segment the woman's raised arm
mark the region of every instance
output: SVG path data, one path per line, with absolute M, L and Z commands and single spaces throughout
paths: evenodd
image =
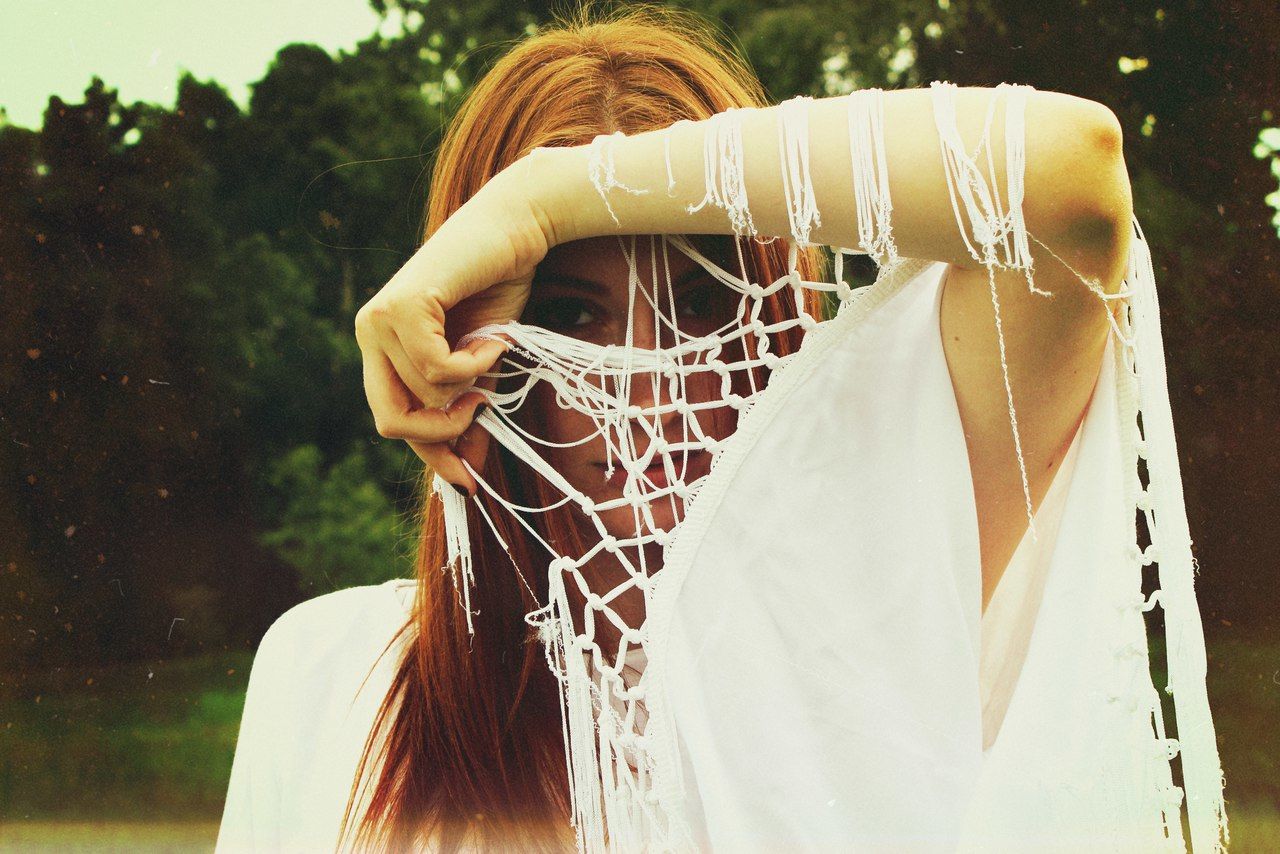
M 739 109 L 638 134 L 605 136 L 581 146 L 536 149 L 500 172 L 450 217 L 356 316 L 356 333 L 364 355 L 366 393 L 382 436 L 404 439 L 443 479 L 471 490 L 476 487 L 460 458 L 481 457 L 484 437 L 469 450 L 449 446 L 470 424 L 481 395 L 457 396 L 501 357 L 502 344 L 490 340 L 454 350 L 461 335 L 482 325 L 519 319 L 535 267 L 555 244 L 606 234 L 747 234 L 797 237 L 801 242 L 877 251 L 890 244 L 897 254 L 971 267 L 1000 261 L 978 256 L 1005 237 L 979 233 L 1005 208 L 1020 210 L 1027 235 L 1060 256 L 1099 254 L 1092 247 L 1118 246 L 1131 221 L 1131 201 L 1118 121 L 1106 106 L 1070 95 L 1021 87 L 959 87 L 935 83 L 930 87 L 815 99 L 797 98 L 772 107 Z M 986 161 L 980 175 L 960 167 Z
M 697 122 L 680 122 L 670 128 L 601 140 L 604 144 L 537 150 L 510 168 L 524 175 L 533 199 L 543 205 L 553 243 L 613 233 L 734 233 L 725 209 L 702 203 L 706 187 L 704 155 L 709 123 L 723 120 L 718 117 Z M 1027 230 L 1056 251 L 1065 244 L 1111 238 L 1129 225 L 1128 177 L 1122 160 L 1120 123 L 1107 106 L 1074 95 L 1033 90 L 1026 95 L 1023 212 Z M 856 203 L 849 115 L 852 96 L 838 96 L 739 110 L 744 202 L 755 232 L 763 236 L 792 234 L 779 130 L 784 110 L 801 110 L 807 127 L 808 169 L 820 222 L 809 230 L 809 242 L 857 249 L 860 224 Z M 894 242 L 901 255 L 969 266 L 975 262 L 959 230 L 943 162 L 943 151 L 930 88 L 884 91 L 882 137 Z M 954 87 L 954 123 L 965 151 L 981 164 L 989 152 L 978 149 L 986 128 L 1000 199 L 1009 199 L 1004 99 L 996 88 Z M 591 176 L 593 166 L 608 187 L 610 168 L 617 184 L 603 201 Z

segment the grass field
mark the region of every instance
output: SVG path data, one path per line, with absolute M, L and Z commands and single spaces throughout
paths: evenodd
M 169 662 L 59 671 L 25 678 L 20 686 L 6 682 L 0 690 L 0 820 L 133 820 L 180 819 L 184 821 L 215 821 L 221 814 L 252 655 L 240 651 Z
M 0 851 L 211 851 L 228 779 L 252 654 L 239 652 L 214 654 L 184 660 L 59 671 L 0 681 Z M 1209 686 L 1224 767 L 1233 852 L 1280 852 L 1280 726 L 1280 643 L 1215 641 L 1210 648 Z M 1152 660 L 1163 660 L 1157 643 Z M 1158 665 L 1155 684 L 1164 687 Z
M 134 854 L 159 854 L 163 852 L 211 852 L 217 839 L 217 822 L 165 823 L 88 822 L 55 822 L 0 823 L 0 854 L 9 854 L 19 852 L 37 854 L 87 854 L 92 851 L 96 854 Z

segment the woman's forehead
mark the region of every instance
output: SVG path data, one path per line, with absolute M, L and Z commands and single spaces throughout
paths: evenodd
M 640 281 L 647 283 L 666 283 L 668 274 L 673 282 L 698 264 L 662 235 L 609 235 L 574 241 L 553 247 L 537 268 L 534 284 L 554 282 L 559 277 L 590 281 L 625 293 L 628 286 L 630 266 L 629 256 L 633 257 Z M 723 267 L 723 255 L 729 250 L 727 237 L 699 235 L 684 237 L 700 252 Z

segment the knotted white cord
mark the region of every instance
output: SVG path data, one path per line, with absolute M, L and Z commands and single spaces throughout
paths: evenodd
M 778 110 L 783 179 L 791 233 L 788 274 L 766 285 L 750 281 L 741 243 L 735 240 L 740 274 L 724 271 L 681 236 L 661 237 L 661 264 L 651 243 L 648 283 L 639 274 L 634 239 L 623 245 L 629 268 L 629 313 L 645 299 L 653 310 L 658 339 L 653 350 L 635 347 L 631 314 L 624 345 L 598 345 L 517 322 L 482 328 L 462 339 L 501 338 L 512 347 L 505 364 L 492 374 L 502 391 L 487 393 L 490 405 L 476 420 L 498 445 L 564 497 L 543 508 L 509 502 L 473 471 L 482 488 L 548 552 L 548 602 L 525 616 L 545 643 L 548 664 L 562 687 L 562 724 L 574 824 L 579 850 L 691 850 L 694 844 L 681 814 L 682 768 L 648 743 L 640 713 L 648 685 L 644 671 L 632 686 L 622 678 L 629 652 L 648 653 L 648 619 L 632 627 L 613 606 L 628 592 L 639 590 L 648 609 L 664 571 L 646 564 L 646 546 L 669 547 L 680 526 L 662 531 L 651 510 L 661 500 L 685 518 L 711 474 L 689 475 L 691 454 L 707 451 L 713 474 L 726 441 L 708 433 L 704 418 L 748 413 L 768 387 L 755 383 L 758 371 L 782 372 L 793 357 L 775 354 L 770 338 L 793 329 L 810 330 L 819 322 L 805 314 L 767 324 L 760 315 L 766 298 L 787 286 L 803 307 L 803 290 L 835 291 L 842 310 L 858 300 L 842 279 L 844 249 L 836 249 L 835 282 L 805 282 L 796 271 L 798 251 L 820 220 L 809 174 L 807 98 L 796 98 Z M 1180 739 L 1166 738 L 1159 705 L 1129 643 L 1116 645 L 1116 672 L 1099 676 L 1111 686 L 1107 700 L 1125 699 L 1151 722 L 1150 756 L 1160 783 L 1169 837 L 1181 839 L 1180 816 L 1167 762 L 1180 752 L 1195 850 L 1220 850 L 1216 840 L 1226 829 L 1221 773 L 1204 686 L 1205 654 L 1193 587 L 1194 574 L 1168 400 L 1154 280 L 1149 254 L 1137 221 L 1125 288 L 1107 295 L 1097 281 L 1076 274 L 1103 302 L 1126 300 L 1120 319 L 1107 312 L 1128 372 L 1119 389 L 1134 385 L 1125 436 L 1135 464 L 1128 481 L 1135 508 L 1145 513 L 1153 544 L 1143 551 L 1135 542 L 1131 557 L 1140 567 L 1159 562 L 1161 588 L 1148 598 L 1129 590 L 1117 607 L 1139 614 L 1159 604 L 1166 609 L 1170 690 L 1174 693 Z M 1005 109 L 1007 212 L 998 194 L 992 153 L 988 145 L 989 182 L 966 151 L 957 131 L 952 84 L 935 82 L 930 89 L 953 210 L 970 255 L 988 268 L 1008 407 L 1031 532 L 1035 527 L 1007 363 L 993 270 L 1021 268 L 1033 293 L 1032 264 L 1024 218 L 1025 102 L 1032 87 L 1000 85 Z M 884 147 L 882 91 L 865 89 L 848 97 L 848 126 L 860 249 L 875 258 L 883 278 L 900 260 L 892 238 L 889 186 Z M 704 197 L 690 212 L 711 204 L 725 210 L 735 235 L 757 237 L 745 190 L 740 112 L 732 109 L 707 121 L 704 139 Z M 739 296 L 737 319 L 710 335 L 692 336 L 677 328 L 668 252 L 673 246 Z M 595 502 L 571 484 L 538 450 L 570 447 L 599 439 L 625 476 L 620 498 Z M 518 422 L 518 414 L 540 381 L 554 391 L 556 405 L 588 416 L 595 428 L 583 439 L 557 443 L 535 436 Z M 432 483 L 444 503 L 448 559 L 471 629 L 468 591 L 472 575 L 464 502 L 438 479 Z M 574 506 L 597 537 L 581 556 L 561 554 L 524 516 L 568 505 Z M 616 134 L 594 139 L 588 173 L 607 207 L 609 190 L 646 193 L 617 181 L 611 140 Z M 605 592 L 595 591 L 585 574 L 592 561 L 608 561 L 625 571 L 623 580 Z M 625 507 L 633 513 L 635 535 L 611 535 L 600 514 Z M 636 373 L 650 375 L 652 402 L 640 407 L 631 399 Z M 691 379 L 713 379 L 714 393 L 706 400 L 688 401 Z M 644 474 L 653 461 L 661 461 L 668 485 L 658 489 Z M 596 633 L 604 625 L 616 630 L 618 647 L 605 652 Z M 569 596 L 570 580 L 587 602 L 577 622 Z M 1144 491 L 1137 475 L 1136 459 L 1147 458 L 1150 484 Z M 992 97 L 979 150 L 987 142 L 996 103 Z M 670 737 L 670 722 L 658 720 L 654 737 Z M 674 191 L 667 129 L 667 193 Z M 667 436 L 661 423 L 675 413 L 678 430 Z M 497 536 L 498 530 L 477 499 L 482 517 Z

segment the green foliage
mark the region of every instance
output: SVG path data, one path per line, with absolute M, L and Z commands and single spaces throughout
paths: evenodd
M 259 535 L 258 540 L 296 568 L 310 596 L 358 585 L 377 583 L 412 573 L 397 553 L 398 518 L 390 500 L 369 473 L 363 452 L 357 447 L 327 470 L 323 470 L 321 453 L 313 444 L 297 447 L 270 465 L 265 479 L 285 500 L 276 527 Z
M 72 662 L 142 661 L 254 642 L 277 615 L 302 597 L 408 574 L 418 460 L 402 443 L 377 439 L 364 395 L 353 315 L 418 246 L 432 151 L 465 90 L 510 43 L 571 4 L 488 0 L 371 0 L 402 23 L 398 35 L 374 36 L 336 57 L 305 43 L 283 46 L 242 111 L 217 82 L 180 77 L 175 107 L 125 103 L 96 77 L 77 104 L 52 97 L 40 130 L 0 127 L 0 419 L 0 600 L 0 670 L 40 672 Z M 1273 426 L 1280 411 L 1275 327 L 1276 85 L 1268 75 L 1277 11 L 1260 7 L 1250 17 L 1206 15 L 1188 0 L 1146 11 L 1111 2 L 1047 5 L 1001 0 L 896 0 L 876 3 L 683 0 L 678 4 L 712 18 L 747 57 L 773 99 L 949 80 L 965 86 L 1019 81 L 1100 101 L 1120 117 L 1138 214 L 1152 244 L 1193 534 L 1204 571 L 1198 589 L 1211 643 L 1221 623 L 1265 625 L 1275 608 L 1268 574 L 1277 542 Z M 174 793 L 172 805 L 217 802 L 226 782 L 236 698 L 211 670 L 172 693 L 125 695 L 113 709 L 78 694 L 62 709 L 14 707 L 0 757 L 12 775 L 0 803 L 55 804 L 76 786 L 147 806 Z M 1230 787 L 1264 793 L 1276 770 L 1265 751 L 1232 747 L 1238 735 L 1266 730 L 1265 681 L 1222 688 L 1218 714 Z M 207 735 L 222 765 L 187 754 Z M 1145 57 L 1143 70 L 1123 72 L 1119 57 Z M 129 703 L 144 711 L 125 722 Z
M 248 651 L 214 653 L 177 661 L 74 668 L 29 675 L 19 683 L 0 682 L 0 740 L 0 823 L 26 818 L 96 819 L 218 818 L 225 795 L 252 658 Z
M 1257 142 L 1253 150 L 1254 156 L 1260 159 L 1269 159 L 1271 173 L 1280 183 L 1280 127 L 1265 127 L 1259 131 Z M 1276 226 L 1278 236 L 1280 236 L 1280 188 L 1266 195 L 1264 201 L 1276 211 L 1271 223 Z

